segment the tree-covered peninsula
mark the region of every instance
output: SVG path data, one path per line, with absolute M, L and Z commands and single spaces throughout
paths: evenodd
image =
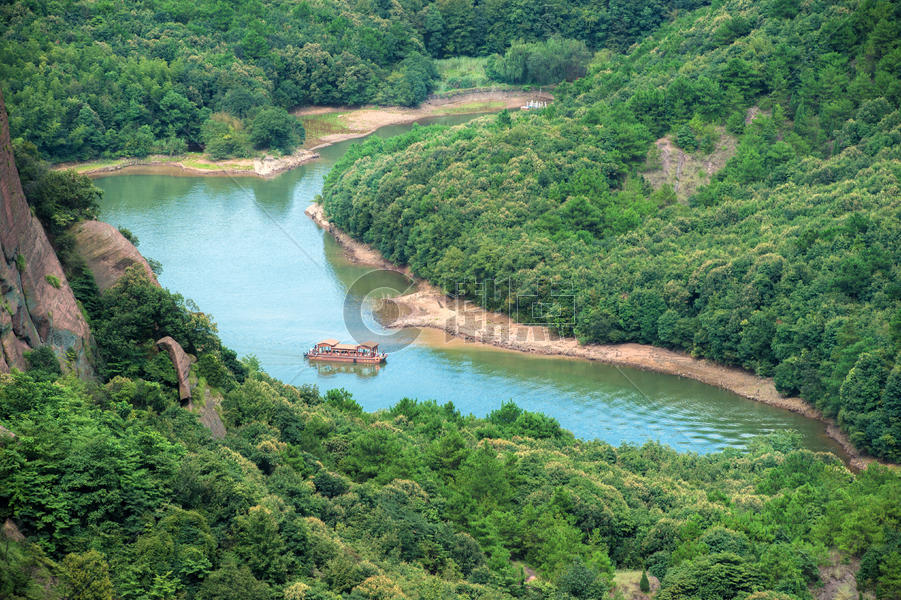
M 749 3 L 731 0 L 682 15 L 624 54 L 599 54 L 586 77 L 556 88 L 557 101 L 545 110 L 486 118 L 464 127 L 419 129 L 394 140 L 370 140 L 349 152 L 330 174 L 322 196 L 326 215 L 339 227 L 440 286 L 526 321 L 534 321 L 534 313 L 518 314 L 516 293 L 535 298 L 547 308 L 547 324 L 586 342 L 639 342 L 677 349 L 770 376 L 784 394 L 797 394 L 839 423 L 858 447 L 887 460 L 901 460 L 901 208 L 898 164 L 901 145 L 900 9 L 898 3 L 855 1 Z M 488 295 L 479 292 L 486 281 L 505 282 Z

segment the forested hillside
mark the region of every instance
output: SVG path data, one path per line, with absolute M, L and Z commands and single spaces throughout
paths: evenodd
M 28 541 L 5 543 L 0 555 L 0 594 L 7 598 L 138 599 L 198 598 L 203 600 L 467 598 L 594 599 L 608 592 L 613 569 L 644 569 L 662 579 L 661 599 L 706 598 L 807 599 L 820 583 L 817 565 L 830 562 L 830 549 L 862 559 L 857 585 L 884 599 L 898 598 L 901 543 L 898 530 L 901 478 L 878 465 L 853 478 L 834 456 L 794 449 L 790 435 L 758 440 L 751 451 L 702 456 L 681 454 L 657 445 L 614 448 L 600 442 L 577 442 L 551 419 L 507 404 L 484 419 L 465 417 L 451 406 L 403 400 L 390 410 L 367 414 L 344 392 L 289 387 L 268 378 L 249 363 L 242 383 L 229 373 L 220 384 L 226 394 L 222 412 L 230 433 L 222 442 L 213 439 L 164 383 L 116 377 L 104 384 L 89 384 L 40 370 L 0 377 L 0 421 L 17 436 L 0 438 L 0 518 L 12 518 Z M 525 584 L 523 566 L 536 570 L 539 578 Z
M 34 0 L 0 5 L 0 83 L 5 91 L 13 136 L 33 142 L 47 159 L 82 160 L 99 156 L 143 156 L 151 152 L 173 154 L 212 145 L 218 156 L 247 155 L 255 147 L 289 150 L 301 140 L 297 135 L 278 136 L 273 133 L 293 127 L 284 110 L 307 104 L 417 104 L 426 99 L 436 75 L 432 58 L 503 54 L 512 41 L 537 42 L 555 36 L 581 42 L 591 48 L 624 48 L 658 26 L 673 11 L 698 6 L 702 0 L 646 0 L 639 2 L 616 0 L 600 4 L 575 0 L 560 0 L 538 3 L 515 0 L 475 3 L 470 0 L 415 0 L 366 2 L 258 0 L 236 3 L 215 0 L 61 1 Z
M 477 282 L 513 280 L 516 292 L 535 297 L 547 307 L 548 324 L 585 342 L 638 342 L 674 348 L 774 377 L 780 391 L 798 395 L 837 420 L 858 447 L 891 461 L 901 460 L 901 170 L 901 4 L 882 1 L 728 1 L 683 15 L 625 54 L 599 54 L 587 77 L 556 88 L 556 104 L 539 112 L 491 117 L 463 127 L 421 129 L 395 140 L 370 140 L 350 152 L 330 174 L 321 200 L 332 222 L 445 288 L 534 323 L 534 313 L 518 314 L 516 300 L 499 285 L 497 294 L 477 295 Z M 662 137 L 703 164 L 717 147 L 734 148 L 708 182 L 683 202 L 670 185 L 651 186 L 643 174 L 658 167 L 655 141 Z M 557 293 L 576 294 L 576 310 L 557 301 Z

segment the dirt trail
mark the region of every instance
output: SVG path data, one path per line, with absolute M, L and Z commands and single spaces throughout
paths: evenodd
M 521 325 L 511 320 L 507 315 L 487 311 L 470 302 L 451 298 L 424 280 L 416 278 L 417 292 L 383 301 L 391 308 L 379 313 L 397 315 L 385 325 L 392 328 L 435 328 L 457 337 L 520 352 L 581 358 L 621 366 L 633 367 L 692 379 L 730 391 L 740 396 L 791 411 L 824 423 L 826 434 L 841 445 L 847 455 L 847 463 L 854 469 L 862 469 L 876 460 L 862 455 L 833 421 L 799 398 L 782 396 L 776 389 L 772 379 L 760 377 L 740 369 L 721 365 L 708 360 L 694 358 L 687 354 L 653 346 L 633 343 L 581 345 L 576 339 L 559 337 L 545 327 Z M 377 250 L 355 240 L 326 220 L 321 204 L 312 204 L 305 213 L 321 227 L 333 235 L 351 260 L 363 264 L 398 270 L 412 277 L 408 269 L 399 269 L 383 258 Z

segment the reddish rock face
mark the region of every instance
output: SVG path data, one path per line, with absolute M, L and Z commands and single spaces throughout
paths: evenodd
M 107 223 L 96 221 L 84 221 L 73 226 L 72 231 L 75 241 L 75 250 L 85 261 L 86 265 L 91 272 L 99 289 L 105 291 L 114 286 L 130 266 L 139 265 L 154 284 L 159 285 L 148 263 L 133 244 L 120 233 L 118 229 Z
M 0 296 L 0 371 L 8 372 L 12 368 L 26 369 L 23 352 L 41 345 L 51 345 L 64 367 L 74 370 L 81 376 L 90 376 L 94 373 L 89 360 L 91 333 L 73 295 L 58 259 L 39 221 L 32 214 L 23 194 L 12 151 L 5 105 L 0 92 Z
M 179 397 L 182 402 L 192 399 L 192 386 L 190 380 L 190 368 L 193 361 L 192 357 L 186 353 L 178 342 L 170 336 L 165 336 L 156 342 L 156 345 L 167 352 L 175 370 L 177 375 L 179 393 Z

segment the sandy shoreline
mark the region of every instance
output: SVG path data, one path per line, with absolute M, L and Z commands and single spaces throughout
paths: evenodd
M 181 160 L 166 156 L 155 155 L 140 159 L 120 159 L 108 164 L 101 164 L 93 167 L 81 168 L 92 163 L 62 163 L 54 166 L 55 170 L 74 169 L 82 174 L 94 177 L 116 174 L 157 174 L 193 176 L 244 176 L 270 178 L 318 158 L 320 154 L 307 149 L 301 149 L 288 156 L 274 157 L 267 156 L 244 159 L 227 159 L 219 162 L 206 159 L 202 157 L 195 161 Z M 190 162 L 196 162 L 206 166 L 193 166 Z
M 854 469 L 863 469 L 876 459 L 862 455 L 833 421 L 800 398 L 781 396 L 771 380 L 737 368 L 724 366 L 705 359 L 694 358 L 687 354 L 653 346 L 632 343 L 580 345 L 574 338 L 560 338 L 543 326 L 528 326 L 515 323 L 506 315 L 487 311 L 470 302 L 452 299 L 426 281 L 416 278 L 418 291 L 384 301 L 395 318 L 385 326 L 393 328 L 434 328 L 460 338 L 519 352 L 579 358 L 685 377 L 732 392 L 740 396 L 791 411 L 824 423 L 826 435 L 838 443 L 846 453 L 845 460 Z M 377 250 L 355 240 L 327 221 L 320 204 L 313 204 L 305 212 L 314 222 L 333 236 L 352 261 L 377 267 L 395 269 L 412 276 L 407 268 L 399 269 L 383 258 Z

